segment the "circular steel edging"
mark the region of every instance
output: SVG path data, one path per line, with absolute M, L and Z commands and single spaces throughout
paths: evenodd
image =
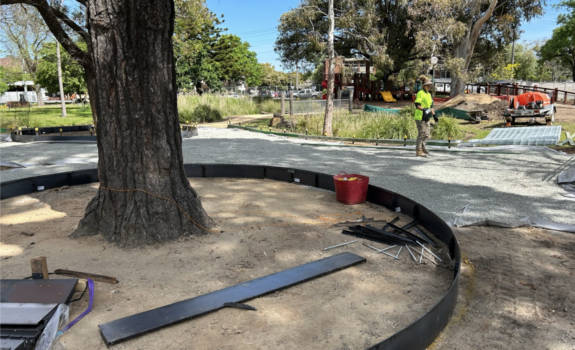
M 435 306 L 425 314 L 405 328 L 376 344 L 368 348 L 368 350 L 386 350 L 390 349 L 409 350 L 425 349 L 434 341 L 450 320 L 456 305 L 458 294 L 461 256 L 459 244 L 456 237 L 451 229 L 445 222 L 429 209 L 404 196 L 376 186 L 369 185 L 367 200 L 372 203 L 381 205 L 394 211 L 397 207 L 401 208 L 401 212 L 410 216 L 426 228 L 437 238 L 449 247 L 449 254 L 454 263 L 454 271 L 453 280 L 447 292 Z M 320 188 L 331 191 L 335 190 L 332 175 L 291 168 L 255 165 L 217 164 L 184 164 L 184 169 L 187 177 L 215 177 L 268 179 L 296 183 Z M 72 186 L 98 182 L 97 169 L 91 169 L 33 177 L 11 181 L 0 184 L 0 200 L 63 186 Z

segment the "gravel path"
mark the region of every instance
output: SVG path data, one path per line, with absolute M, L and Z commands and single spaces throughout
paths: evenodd
M 219 163 L 268 165 L 291 167 L 332 174 L 342 171 L 359 173 L 369 176 L 371 183 L 402 194 L 428 207 L 447 221 L 460 217 L 458 223 L 462 225 L 484 220 L 490 220 L 510 224 L 529 216 L 537 217 L 564 224 L 575 225 L 575 201 L 566 200 L 566 192 L 556 184 L 558 173 L 575 166 L 575 157 L 558 153 L 546 148 L 526 148 L 525 153 L 513 154 L 466 152 L 435 152 L 427 159 L 414 157 L 413 150 L 339 147 L 328 147 L 326 143 L 289 139 L 233 129 L 199 128 L 199 137 L 183 140 L 184 163 Z M 54 163 L 55 165 L 40 166 L 1 172 L 1 182 L 27 177 L 96 167 L 97 157 L 97 148 L 95 144 L 1 143 L 0 148 L 1 160 L 29 164 Z M 466 205 L 468 210 L 462 217 L 462 209 Z

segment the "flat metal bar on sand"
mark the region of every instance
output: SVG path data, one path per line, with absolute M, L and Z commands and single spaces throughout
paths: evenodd
M 224 307 L 224 303 L 232 302 L 239 303 L 282 289 L 301 283 L 307 280 L 337 271 L 366 261 L 365 258 L 349 252 L 345 252 L 315 261 L 273 274 L 239 284 L 182 301 L 98 325 L 103 339 L 108 346 L 154 331 L 167 326 L 215 311 Z

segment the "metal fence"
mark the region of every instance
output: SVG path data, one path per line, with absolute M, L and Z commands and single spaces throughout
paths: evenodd
M 309 100 L 297 100 L 293 101 L 293 114 L 317 113 L 321 113 L 325 111 L 326 107 L 326 100 L 316 100 L 313 99 Z M 349 108 L 349 99 L 334 99 L 334 108 Z M 286 113 L 290 113 L 290 108 L 289 99 L 286 99 Z

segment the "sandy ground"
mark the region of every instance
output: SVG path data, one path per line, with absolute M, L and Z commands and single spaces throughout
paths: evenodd
M 447 291 L 453 272 L 444 248 L 437 250 L 447 265 L 416 264 L 404 248 L 398 260 L 376 253 L 359 242 L 327 251 L 323 248 L 356 239 L 341 234 L 341 227 L 331 227 L 336 222 L 358 219 L 360 214 L 377 219 L 391 219 L 397 215 L 372 204 L 346 206 L 335 201 L 333 193 L 307 187 L 268 180 L 191 179 L 206 209 L 225 232 L 217 234 L 185 238 L 173 243 L 133 250 L 122 250 L 96 237 L 73 240 L 67 237 L 75 228 L 89 200 L 96 192 L 97 184 L 56 189 L 1 201 L 1 278 L 22 278 L 30 275 L 30 258 L 46 255 L 50 272 L 59 268 L 113 276 L 121 282 L 115 285 L 96 282 L 95 304 L 92 312 L 59 339 L 56 349 L 106 349 L 96 325 L 230 286 L 345 251 L 349 251 L 367 258 L 368 262 L 247 302 L 259 310 L 255 312 L 235 309 L 225 309 L 116 345 L 113 349 L 362 349 L 395 333 L 428 311 Z M 71 318 L 76 317 L 88 306 L 85 298 L 72 304 Z M 22 231 L 33 232 L 34 236 L 22 235 Z M 409 222 L 408 218 L 402 218 L 400 225 Z
M 575 235 L 533 228 L 503 229 L 491 227 L 471 227 L 455 229 L 462 251 L 463 259 L 459 298 L 454 317 L 446 329 L 429 349 L 530 349 L 553 350 L 575 349 Z

